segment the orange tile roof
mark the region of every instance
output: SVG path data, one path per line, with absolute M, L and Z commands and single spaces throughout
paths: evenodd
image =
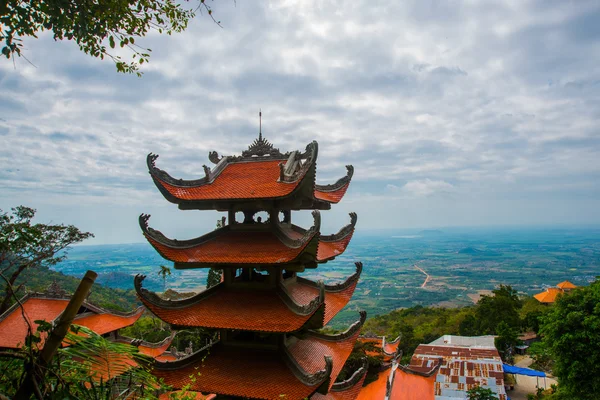
M 302 368 L 304 370 L 309 373 L 315 373 L 325 368 L 324 355 L 330 355 L 333 359 L 333 369 L 331 375 L 330 388 L 334 384 L 337 377 L 341 371 L 354 346 L 359 334 L 359 329 L 352 336 L 340 341 L 333 341 L 320 338 L 309 334 L 305 339 L 299 339 L 288 348 L 290 353 Z
M 153 304 L 142 296 L 138 296 L 147 308 L 163 321 L 179 327 L 201 327 L 221 329 L 236 329 L 271 332 L 292 332 L 298 330 L 309 320 L 312 315 L 299 315 L 293 312 L 283 301 L 276 291 L 255 291 L 227 289 L 224 285 L 220 285 L 211 289 L 213 293 L 205 298 L 200 296 L 197 301 L 190 301 L 191 305 L 170 308 Z M 318 291 L 311 297 L 307 295 L 307 301 L 298 304 L 307 304 L 318 296 Z
M 259 290 L 251 291 L 219 284 L 190 298 L 180 301 L 166 301 L 142 288 L 143 276 L 137 276 L 135 282 L 135 287 L 139 298 L 146 307 L 162 320 L 177 327 L 202 327 L 220 329 L 238 329 L 254 331 L 287 333 L 296 331 L 306 324 L 319 309 L 316 308 L 312 311 L 298 312 L 288 306 L 284 298 L 288 296 L 299 306 L 307 306 L 320 296 L 320 288 L 318 283 L 302 278 L 291 278 L 282 283 L 282 288 L 270 290 Z M 357 271 L 344 282 L 336 285 L 324 285 L 324 324 L 328 323 L 348 302 L 352 296 L 362 270 L 362 263 L 357 263 Z M 246 306 L 252 303 L 252 307 Z
M 359 280 L 357 280 L 346 288 L 340 291 L 328 291 L 326 287 L 325 296 L 325 314 L 324 323 L 325 325 L 347 305 L 353 294 Z M 309 284 L 303 280 L 297 280 L 296 282 L 286 285 L 287 290 L 297 303 L 305 304 L 319 294 L 318 287 Z
M 297 248 L 287 247 L 272 231 L 256 232 L 232 231 L 226 228 L 222 234 L 217 235 L 199 244 L 186 248 L 174 248 L 157 241 L 145 233 L 146 238 L 155 249 L 165 258 L 177 263 L 231 264 L 278 264 L 292 261 L 299 256 L 310 242 L 309 239 L 304 245 Z
M 556 285 L 559 288 L 564 290 L 565 289 L 573 289 L 577 288 L 577 286 L 567 280 L 564 281 Z
M 335 384 L 331 389 L 329 393 L 325 395 L 319 393 L 315 393 L 311 398 L 311 400 L 356 400 L 360 393 L 366 376 L 366 372 L 362 374 L 362 378 L 359 379 L 355 384 L 350 387 L 339 390 L 336 389 Z
M 537 300 L 542 303 L 551 303 L 555 302 L 558 295 L 563 293 L 565 292 L 561 289 L 557 288 L 549 288 L 545 291 L 537 294 L 533 296 Z
M 155 357 L 154 356 L 155 360 L 163 362 L 169 362 L 177 360 L 177 357 L 171 354 L 167 353 L 162 353 L 164 354 Z
M 86 315 L 74 318 L 73 324 L 84 326 L 98 334 L 101 335 L 132 325 L 140 318 L 143 313 L 144 309 L 143 307 L 139 307 L 134 313 L 127 315 L 119 315 L 107 313 Z
M 389 368 L 384 371 L 380 372 L 376 381 L 374 381 L 363 387 L 358 395 L 357 400 L 382 400 L 385 398 L 386 394 L 387 383 L 391 372 L 391 368 Z
M 180 200 L 216 200 L 239 199 L 258 199 L 283 197 L 291 194 L 302 181 L 306 172 L 295 182 L 280 182 L 280 169 L 279 164 L 285 161 L 279 160 L 236 162 L 227 164 L 211 183 L 194 186 L 176 186 L 168 183 L 155 174 L 151 174 L 158 188 L 163 188 L 171 195 Z
M 361 312 L 361 319 L 340 335 L 325 335 L 311 331 L 306 332 L 301 339 L 292 337 L 288 339 L 285 350 L 259 349 L 225 345 L 221 343 L 214 344 L 204 352 L 200 351 L 189 357 L 172 363 L 156 363 L 153 371 L 154 375 L 177 390 L 191 383 L 190 390 L 247 398 L 270 399 L 303 399 L 311 395 L 324 384 L 328 383 L 330 389 L 352 350 L 366 316 L 366 312 Z M 308 382 L 302 379 L 300 375 L 315 377 L 324 372 L 328 373 L 317 381 Z M 332 363 L 328 366 L 325 360 L 326 356 L 331 357 Z M 287 357 L 291 358 L 286 362 Z
M 390 400 L 434 400 L 434 386 L 436 378 L 435 374 L 430 377 L 426 377 L 414 374 L 408 373 L 399 368 L 395 370 L 390 395 Z
M 216 395 L 212 394 L 205 395 L 199 392 L 183 391 L 170 391 L 159 395 L 158 400 L 169 400 L 173 398 L 178 399 L 182 398 L 184 395 L 186 399 L 195 400 L 211 400 L 216 399 Z
M 20 308 L 8 309 L 0 323 L 0 348 L 18 348 L 23 345 L 28 332 L 27 324 L 22 316 Z M 23 308 L 28 321 L 29 321 L 35 334 L 38 325 L 33 321 L 40 320 L 51 322 L 62 313 L 68 304 L 68 300 L 39 298 L 27 298 L 23 303 Z M 43 334 L 41 346 L 45 337 Z
M 334 191 L 323 191 L 316 188 L 314 192 L 314 197 L 319 200 L 320 200 L 335 204 L 339 203 L 345 194 L 349 186 L 349 182 L 340 188 Z
M 343 253 L 346 249 L 353 235 L 354 229 L 350 234 L 339 240 L 335 241 L 326 241 L 320 240 L 319 243 L 317 253 L 317 261 L 322 262 L 330 260 Z
M 230 396 L 246 397 L 269 400 L 283 398 L 291 400 L 296 399 L 303 399 L 315 392 L 320 384 L 311 386 L 303 384 L 286 365 L 278 352 L 270 350 L 247 349 L 233 348 L 217 344 L 212 347 L 204 359 L 192 355 L 188 365 L 171 369 L 167 369 L 170 363 L 165 363 L 160 366 L 156 366 L 152 373 L 177 390 L 190 384 L 190 390 L 207 393 L 215 393 Z M 179 364 L 187 360 L 177 360 Z

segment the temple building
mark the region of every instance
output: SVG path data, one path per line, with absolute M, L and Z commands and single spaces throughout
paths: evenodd
M 377 380 L 363 387 L 358 396 L 358 400 L 463 400 L 467 398 L 467 391 L 477 386 L 490 389 L 499 400 L 507 400 L 504 384 L 503 363 L 495 347 L 493 336 L 468 337 L 445 335 L 430 343 L 418 345 L 408 365 L 401 365 L 401 353 L 397 352 L 391 360 L 391 365 L 385 365 Z
M 213 268 L 222 272 L 222 282 L 192 297 L 181 300 L 167 300 L 141 287 L 145 276 L 136 276 L 135 288 L 143 304 L 159 318 L 176 329 L 198 327 L 216 329 L 218 340 L 189 356 L 172 362 L 155 362 L 153 373 L 176 391 L 189 384 L 189 390 L 224 398 L 293 399 L 324 399 L 355 400 L 364 379 L 366 366 L 361 367 L 346 382 L 335 382 L 352 350 L 367 315 L 361 311 L 358 320 L 339 335 L 318 332 L 350 301 L 362 271 L 362 263 L 355 262 L 356 272 L 340 283 L 331 284 L 312 281 L 299 275 L 307 269 L 313 269 L 343 253 L 351 240 L 357 219 L 356 214 L 350 213 L 350 223 L 334 234 L 322 235 L 320 231 L 321 215 L 319 210 L 327 210 L 342 199 L 350 183 L 354 167 L 347 166 L 347 174 L 332 185 L 315 184 L 318 142 L 311 142 L 305 150 L 282 153 L 264 138 L 261 134 L 240 156 L 220 156 L 214 151 L 208 156 L 214 167 L 203 166 L 205 176 L 192 180 L 176 179 L 156 166 L 157 155 L 148 155 L 149 174 L 163 196 L 183 210 L 215 210 L 228 213 L 220 227 L 194 239 L 184 240 L 171 239 L 149 226 L 149 215 L 140 216 L 140 225 L 145 237 L 161 256 L 174 263 L 175 269 L 196 268 Z M 312 210 L 313 226 L 306 229 L 292 223 L 292 211 Z
M 20 299 L 21 307 L 16 303 L 0 316 L 0 350 L 17 350 L 24 346 L 28 332 L 28 322 L 35 334 L 38 324 L 34 321 L 54 322 L 66 308 L 71 296 L 54 281 L 43 293 L 30 292 Z M 87 328 L 110 341 L 129 344 L 137 347 L 140 353 L 159 360 L 175 360 L 182 355 L 168 350 L 174 338 L 174 334 L 158 343 L 152 343 L 121 336 L 119 330 L 132 325 L 140 318 L 144 311 L 144 306 L 128 313 L 106 310 L 85 300 L 73 321 L 73 325 L 79 325 Z M 110 366 L 112 360 L 121 356 L 112 354 L 104 356 L 105 361 L 94 364 L 90 373 L 104 379 L 115 377 L 116 369 Z M 42 333 L 38 347 L 42 347 L 46 338 L 45 333 Z M 131 367 L 135 366 L 134 360 L 128 360 Z M 65 341 L 62 346 L 69 346 L 69 343 Z
M 556 285 L 556 287 L 549 287 L 544 291 L 534 295 L 533 297 L 541 303 L 548 305 L 554 303 L 556 300 L 557 296 L 564 293 L 577 288 L 577 286 L 570 282 L 566 280 Z

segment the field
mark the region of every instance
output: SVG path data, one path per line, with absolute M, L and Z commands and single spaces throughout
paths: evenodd
M 341 324 L 355 319 L 359 310 L 366 310 L 369 315 L 384 313 L 397 308 L 419 305 L 434 305 L 450 307 L 472 304 L 478 297 L 501 283 L 511 285 L 523 294 L 533 294 L 567 279 L 578 285 L 585 285 L 600 274 L 600 229 L 456 229 L 417 231 L 357 232 L 346 252 L 335 260 L 320 266 L 317 270 L 307 270 L 302 276 L 333 282 L 342 280 L 354 272 L 354 261 L 362 261 L 364 265 L 363 275 L 351 302 L 334 320 L 334 324 Z M 89 268 L 99 272 L 99 282 L 115 288 L 133 289 L 133 274 L 142 273 L 148 276 L 144 286 L 159 292 L 168 287 L 181 291 L 197 291 L 205 287 L 206 271 L 176 271 L 164 282 L 158 275 L 159 265 L 170 265 L 147 244 L 130 244 L 126 245 L 79 246 L 72 249 L 68 260 L 54 267 L 66 274 L 80 276 Z

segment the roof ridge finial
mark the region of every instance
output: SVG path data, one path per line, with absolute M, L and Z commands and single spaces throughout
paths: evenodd
M 259 141 L 262 141 L 262 112 L 260 108 L 259 109 Z

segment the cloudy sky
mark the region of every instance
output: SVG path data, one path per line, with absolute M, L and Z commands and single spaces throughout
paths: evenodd
M 169 37 L 153 35 L 135 42 L 153 49 L 150 65 L 144 65 L 142 78 L 116 73 L 113 63 L 84 55 L 73 42 L 55 42 L 47 35 L 25 41 L 27 61 L 0 61 L 0 209 L 22 204 L 37 208 L 40 221 L 72 223 L 97 235 L 93 243 L 142 242 L 136 217 L 142 212 L 152 213 L 151 225 L 175 238 L 195 237 L 213 228 L 217 212 L 180 211 L 160 195 L 147 173 L 145 158 L 150 151 L 160 154 L 158 165 L 178 178 L 202 177 L 209 150 L 238 155 L 258 135 L 258 108 L 263 110 L 263 134 L 283 151 L 302 148 L 313 139 L 319 141 L 319 182 L 330 182 L 344 175 L 346 163 L 356 166 L 352 186 L 343 202 L 323 215 L 324 232 L 332 233 L 348 220 L 348 211 L 359 212 L 358 229 L 441 227 L 450 226 L 600 224 L 600 3 L 596 1 L 344 1 L 222 1 L 214 3 L 214 12 L 224 27 L 219 29 L 206 15 L 194 19 L 186 32 Z

